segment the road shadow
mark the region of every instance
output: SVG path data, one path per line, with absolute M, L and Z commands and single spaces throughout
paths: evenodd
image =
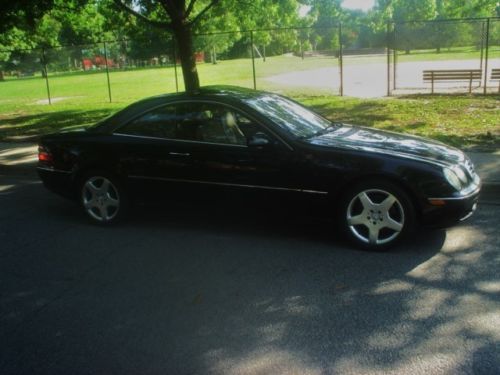
M 151 200 L 136 201 L 130 209 L 124 224 L 138 227 L 157 228 L 167 227 L 204 233 L 233 234 L 248 236 L 263 236 L 267 238 L 276 238 L 315 242 L 327 246 L 332 246 L 346 249 L 354 247 L 342 234 L 339 223 L 336 219 L 336 206 L 321 196 L 305 195 L 295 193 L 285 194 L 281 193 L 236 191 L 231 189 L 211 189 L 204 193 L 197 189 L 184 191 L 176 190 L 169 198 Z M 431 231 L 432 235 L 425 238 L 427 247 L 436 252 L 444 242 L 445 231 Z M 405 251 L 411 247 L 411 242 L 406 241 L 393 251 Z
M 345 373 L 430 372 L 439 366 L 452 372 L 481 373 L 498 365 L 493 324 L 498 298 L 495 288 L 499 238 L 493 221 L 495 210 L 481 208 L 472 220 L 448 231 L 422 231 L 393 251 L 382 253 L 359 251 L 337 237 L 334 222 L 318 213 L 316 203 L 258 198 L 240 200 L 226 194 L 211 197 L 186 195 L 150 205 L 139 205 L 130 211 L 130 218 L 117 226 L 105 228 L 89 224 L 76 206 L 52 195 L 37 201 L 38 212 L 31 219 L 52 223 L 43 233 L 50 239 L 38 244 L 38 256 L 53 260 L 30 265 L 21 251 L 26 272 L 45 264 L 47 274 L 55 274 L 50 265 L 65 257 L 68 267 L 75 267 L 71 253 L 85 264 L 85 255 L 98 260 L 91 270 L 86 268 L 71 291 L 48 306 L 36 317 L 5 338 L 3 360 L 17 373 L 34 363 L 52 373 L 64 373 L 69 367 L 80 373 L 105 369 L 107 373 L 139 372 L 144 373 Z M 24 236 L 35 236 L 36 225 L 25 228 Z M 6 362 L 7 356 L 28 361 Z M 35 194 L 41 186 L 28 186 Z M 83 363 L 75 369 L 77 358 Z M 66 230 L 58 234 L 58 225 Z M 13 186 L 12 194 L 20 194 Z

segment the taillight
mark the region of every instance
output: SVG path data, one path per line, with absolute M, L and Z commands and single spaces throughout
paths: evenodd
M 53 161 L 53 157 L 51 153 L 45 147 L 41 146 L 39 146 L 38 151 L 38 160 L 41 162 L 48 163 L 52 163 Z

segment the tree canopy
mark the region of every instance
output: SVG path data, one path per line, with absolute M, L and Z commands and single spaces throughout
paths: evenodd
M 479 32 L 471 26 L 461 27 L 428 25 L 410 22 L 416 20 L 500 16 L 500 7 L 497 0 L 377 0 L 374 8 L 366 12 L 342 8 L 342 0 L 19 0 L 0 4 L 0 52 L 0 70 L 13 60 L 12 53 L 4 51 L 63 46 L 78 46 L 113 40 L 127 40 L 127 43 L 114 47 L 117 52 L 126 50 L 129 57 L 145 60 L 160 57 L 170 47 L 175 39 L 187 89 L 195 89 L 199 86 L 194 55 L 196 51 L 232 56 L 248 52 L 250 35 L 242 30 L 266 30 L 283 27 L 314 27 L 309 30 L 300 29 L 283 32 L 261 31 L 253 33 L 254 48 L 265 51 L 269 55 L 291 51 L 318 49 L 334 50 L 339 47 L 336 26 L 341 21 L 343 26 L 342 45 L 355 48 L 384 46 L 385 40 L 385 30 L 387 21 L 408 22 L 408 26 L 401 26 L 398 35 L 401 49 L 432 47 L 439 51 L 441 47 L 463 43 L 474 43 L 470 36 Z M 84 49 L 76 50 L 71 59 L 78 60 L 85 54 Z M 234 33 L 224 33 L 193 37 L 197 34 L 217 33 L 234 30 Z M 23 60 L 23 52 L 15 52 L 17 62 Z M 307 15 L 299 11 L 308 8 Z

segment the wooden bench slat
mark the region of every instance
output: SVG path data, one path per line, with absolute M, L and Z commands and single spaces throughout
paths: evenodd
M 441 72 L 462 72 L 466 73 L 473 72 L 481 72 L 481 70 L 480 69 L 476 69 L 462 70 L 463 69 L 458 70 L 454 69 L 454 70 L 444 70 L 439 69 L 441 70 L 424 70 L 423 72 L 425 73 L 430 72 L 428 73 L 432 72 L 436 73 Z
M 443 75 L 481 75 L 481 72 L 474 72 L 468 73 L 470 72 L 465 73 L 457 72 L 426 72 L 423 74 L 428 75 L 436 75 L 434 76 Z
M 474 77 L 466 76 L 468 77 L 460 76 L 443 76 L 439 77 L 433 76 L 435 77 L 427 76 L 429 77 L 424 77 L 424 80 L 432 80 L 436 81 L 445 80 L 471 80 L 469 79 L 476 80 L 480 80 L 481 78 L 481 76 Z
M 472 78 L 466 77 L 468 78 L 458 77 L 439 78 L 433 77 L 435 78 L 430 78 L 430 77 L 428 78 L 424 78 L 424 80 L 443 81 L 455 80 L 460 81 L 466 81 L 470 80 L 475 81 L 481 80 L 481 78 L 480 77 L 476 78 Z
M 432 83 L 432 93 L 434 93 L 434 84 L 441 81 L 464 81 L 469 82 L 469 94 L 472 90 L 472 81 L 481 81 L 482 77 L 482 70 L 478 69 L 449 69 L 445 70 L 423 70 L 423 81 Z
M 442 77 L 467 77 L 467 78 L 472 76 L 473 77 L 481 77 L 481 74 L 456 74 L 448 73 L 446 74 L 424 74 L 425 77 L 437 77 L 435 78 Z
M 494 68 L 493 70 L 492 68 L 491 76 L 490 80 L 500 80 L 500 69 Z
M 472 75 L 480 74 L 482 73 L 481 71 L 467 72 L 461 72 L 445 71 L 442 71 L 438 72 L 424 72 L 423 74 L 429 75 L 434 74 L 434 75 L 447 74 L 467 75 L 473 74 Z
M 451 75 L 448 75 L 444 76 L 424 76 L 424 78 L 429 79 L 439 80 L 454 79 L 480 79 L 481 77 L 480 75 L 476 76 L 461 76 Z

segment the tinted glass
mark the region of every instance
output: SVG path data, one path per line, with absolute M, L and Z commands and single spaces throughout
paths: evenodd
M 292 101 L 277 95 L 266 95 L 261 97 L 244 100 L 246 103 L 272 120 L 283 129 L 288 131 L 295 136 L 299 138 L 307 138 L 320 133 L 332 125 L 331 122 L 306 108 Z
M 177 125 L 179 121 L 179 118 L 176 113 L 176 109 L 174 105 L 170 105 L 157 108 L 143 115 L 119 129 L 119 133 L 142 136 L 145 136 L 161 138 L 169 138 L 173 139 L 176 138 L 177 130 Z
M 253 123 L 240 114 L 235 112 L 231 109 L 217 104 L 198 102 L 192 103 L 179 103 L 158 108 L 149 112 L 121 128 L 118 133 L 135 135 L 213 143 L 240 145 L 247 145 L 247 140 L 245 130 L 241 130 L 239 124 L 250 133 Z

